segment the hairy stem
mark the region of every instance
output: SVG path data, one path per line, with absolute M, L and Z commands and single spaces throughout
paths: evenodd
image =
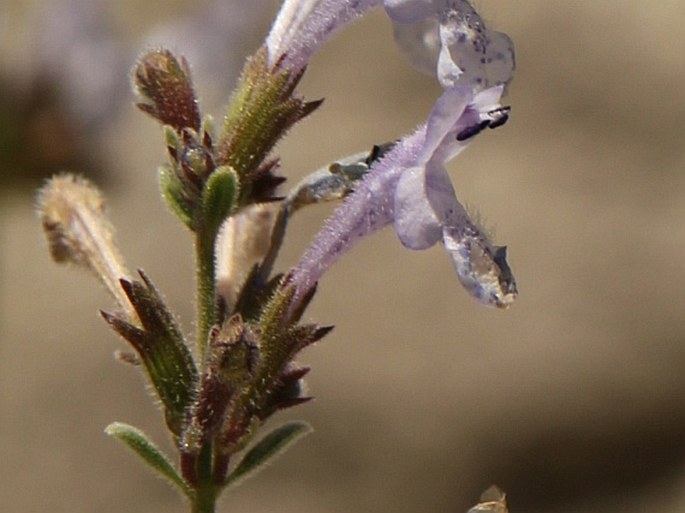
M 215 322 L 215 314 L 216 310 L 215 299 L 215 244 L 216 234 L 213 230 L 210 234 L 205 230 L 199 230 L 196 235 L 197 285 L 197 310 L 198 336 L 197 340 L 199 360 L 203 361 L 210 329 Z
M 216 488 L 212 486 L 202 486 L 196 490 L 191 502 L 191 513 L 214 513 L 215 511 L 217 496 Z
M 191 497 L 192 513 L 214 513 L 216 501 L 218 497 L 220 489 L 214 485 L 212 475 L 212 444 L 210 441 L 202 448 L 197 459 L 197 484 L 192 499 Z

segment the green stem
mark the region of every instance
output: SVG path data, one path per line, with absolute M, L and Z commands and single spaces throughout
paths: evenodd
M 215 246 L 216 232 L 209 233 L 205 230 L 200 230 L 196 235 L 197 285 L 197 311 L 198 333 L 197 341 L 200 361 L 203 361 L 208 339 L 209 332 L 215 321 Z
M 207 443 L 200 452 L 197 462 L 197 471 L 198 483 L 192 498 L 192 513 L 214 513 L 215 509 L 215 505 L 220 489 L 213 484 L 212 473 L 212 443 Z
M 205 486 L 197 488 L 191 502 L 191 513 L 214 513 L 215 511 L 217 496 L 217 491 L 215 487 L 211 486 Z

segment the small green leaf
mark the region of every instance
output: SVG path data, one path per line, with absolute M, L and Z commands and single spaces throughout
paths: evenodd
M 203 191 L 203 219 L 205 228 L 212 233 L 216 233 L 223 222 L 230 214 L 234 208 L 238 193 L 238 178 L 236 172 L 229 166 L 219 166 L 208 178 Z
M 189 200 L 185 197 L 184 192 L 183 185 L 174 174 L 172 170 L 164 166 L 159 168 L 159 184 L 162 195 L 167 204 L 170 209 L 189 229 L 193 230 L 193 206 Z
M 135 281 L 121 280 L 121 285 L 130 303 L 134 307 L 141 324 L 135 326 L 116 314 L 101 313 L 106 322 L 120 335 L 128 341 L 136 351 L 159 398 L 164 406 L 167 425 L 174 434 L 180 434 L 187 407 L 191 402 L 198 377 L 198 373 L 191 352 L 173 315 L 164 302 L 160 294 L 145 273 L 139 270 L 143 282 Z
M 261 344 L 261 349 L 263 357 L 263 372 L 274 375 L 278 373 L 287 362 L 291 360 L 298 349 L 288 342 L 293 342 L 288 339 L 286 331 L 290 327 L 289 310 L 295 291 L 295 287 L 286 285 L 278 288 L 272 295 L 262 311 L 257 324 L 262 333 Z
M 260 166 L 275 144 L 294 124 L 308 115 L 320 105 L 322 101 L 306 102 L 294 95 L 294 90 L 302 75 L 294 75 L 290 72 L 270 65 L 268 61 L 268 55 L 265 49 L 261 49 L 252 57 L 246 63 L 224 119 L 224 129 L 217 145 L 216 161 L 220 164 L 231 164 L 243 183 L 241 194 L 246 202 L 251 199 L 252 173 Z
M 312 431 L 311 425 L 303 422 L 289 422 L 273 431 L 260 440 L 256 445 L 251 448 L 226 480 L 226 485 L 233 484 L 238 481 L 243 479 L 263 468 L 266 463 L 281 454 L 299 438 L 304 435 Z
M 202 131 L 207 133 L 211 135 L 215 133 L 215 121 L 213 116 L 209 114 L 205 114 L 203 118 L 202 125 Z
M 124 423 L 114 422 L 105 428 L 105 433 L 117 439 L 123 443 L 145 461 L 152 469 L 178 487 L 187 496 L 191 495 L 192 491 L 188 485 L 179 474 L 176 469 L 155 444 L 151 442 L 143 432 L 134 427 Z
M 174 129 L 174 128 L 169 125 L 164 125 L 163 130 L 164 138 L 167 146 L 175 149 L 181 147 L 181 142 L 178 133 Z

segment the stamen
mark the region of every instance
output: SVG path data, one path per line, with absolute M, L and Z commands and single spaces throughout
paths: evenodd
M 478 124 L 470 126 L 464 129 L 457 134 L 456 140 L 461 142 L 471 138 L 477 135 L 481 132 L 486 128 L 491 126 L 492 120 L 483 120 Z
M 488 114 L 491 118 L 489 125 L 488 125 L 490 129 L 494 129 L 504 125 L 508 121 L 511 108 L 510 106 L 505 106 L 489 111 Z

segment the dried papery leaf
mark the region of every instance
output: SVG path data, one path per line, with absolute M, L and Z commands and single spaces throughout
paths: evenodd
M 272 204 L 254 204 L 243 208 L 227 219 L 222 227 L 217 240 L 217 293 L 223 297 L 230 309 L 236 305 L 241 289 L 249 280 L 250 271 L 255 265 L 263 260 L 269 249 L 270 236 L 278 207 Z
M 132 306 L 119 284 L 119 279 L 126 278 L 131 274 L 126 268 L 114 239 L 114 231 L 105 214 L 104 200 L 100 191 L 87 180 L 70 174 L 65 174 L 52 177 L 39 192 L 37 202 L 38 211 L 53 259 L 58 262 L 69 262 L 88 269 L 95 274 L 114 298 L 128 320 L 135 323 L 137 318 Z
M 506 502 L 506 495 L 497 485 L 492 485 L 481 495 L 479 503 L 470 509 L 469 509 L 467 513 L 508 513 L 508 510 Z

